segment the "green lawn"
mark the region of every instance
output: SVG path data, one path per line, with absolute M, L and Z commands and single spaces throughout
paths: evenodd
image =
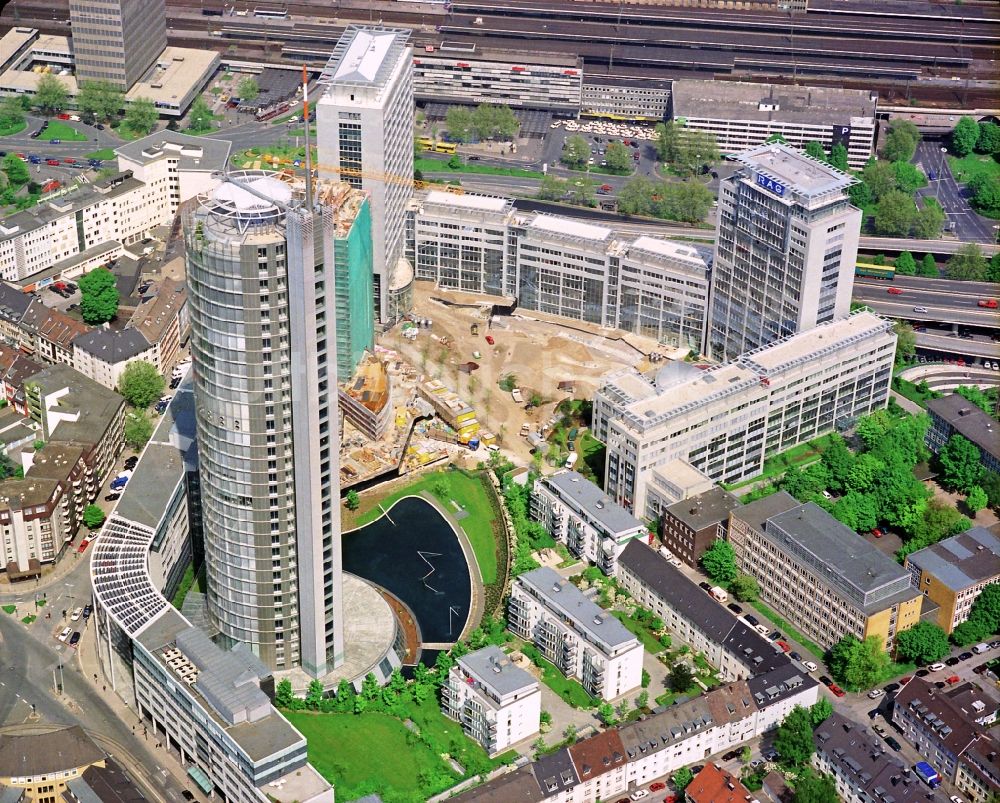
M 925 408 L 927 401 L 934 398 L 938 398 L 941 395 L 930 389 L 927 393 L 920 392 L 916 384 L 897 376 L 893 381 L 892 386 L 894 390 L 904 397 Z
M 421 801 L 443 789 L 426 789 L 420 782 L 420 773 L 430 771 L 436 776 L 452 776 L 456 782 L 457 777 L 443 760 L 406 728 L 400 720 L 384 713 L 342 714 L 319 714 L 285 711 L 284 715 L 307 738 L 309 762 L 337 789 L 338 800 L 351 800 L 372 790 L 392 790 L 394 799 Z
M 38 138 L 39 141 L 50 141 L 56 139 L 67 142 L 74 141 L 86 141 L 88 137 L 73 127 L 64 122 L 57 120 L 51 120 L 46 130 L 42 132 Z
M 823 661 L 825 652 L 821 647 L 805 637 L 795 628 L 760 601 L 753 601 L 749 603 L 759 612 L 768 618 L 771 623 L 791 639 L 814 655 L 818 660 Z
M 584 431 L 578 441 L 583 465 L 578 467 L 581 473 L 588 476 L 599 486 L 604 487 L 604 476 L 606 449 L 605 445 L 592 436 L 589 431 Z
M 23 617 L 21 621 L 26 625 L 32 624 L 38 618 L 34 615 L 28 615 Z
M 372 497 L 372 502 L 364 504 L 367 500 L 363 498 L 363 505 L 356 515 L 345 514 L 345 525 L 352 527 L 361 526 L 377 519 L 397 501 L 402 497 L 420 494 L 423 490 L 434 495 L 434 488 L 441 482 L 445 483 L 448 492 L 446 499 L 435 497 L 453 515 L 456 511 L 452 499 L 470 514 L 458 523 L 470 541 L 478 563 L 484 584 L 489 585 L 497 581 L 496 538 L 493 527 L 494 513 L 486 490 L 478 477 L 468 476 L 457 470 L 432 472 L 424 475 L 413 483 L 399 488 L 384 498 Z M 376 505 L 375 501 L 381 502 L 381 508 Z
M 542 681 L 554 692 L 567 703 L 575 708 L 588 709 L 594 707 L 595 701 L 578 681 L 568 678 L 564 675 L 550 662 L 541 655 L 537 648 L 530 644 L 523 644 L 521 650 L 534 664 L 542 670 Z
M 26 129 L 27 125 L 27 121 L 22 121 L 22 122 L 7 126 L 0 126 L 0 137 L 5 137 L 14 135 Z
M 172 604 L 176 609 L 181 610 L 184 601 L 188 593 L 191 591 L 199 592 L 204 590 L 204 584 L 201 582 L 202 576 L 201 572 L 196 574 L 193 562 L 188 564 L 187 568 L 172 599 Z
M 7 605 L 3 605 L 0 609 L 9 614 L 13 615 L 16 611 L 16 605 L 9 604 Z
M 574 172 L 598 174 L 620 177 L 631 175 L 632 170 L 624 173 L 616 171 L 608 167 L 597 164 L 581 167 L 569 167 L 569 169 Z
M 770 479 L 784 473 L 789 466 L 796 465 L 802 467 L 818 459 L 829 443 L 833 434 L 828 434 L 797 445 L 781 453 L 766 459 L 761 474 L 734 484 L 723 484 L 724 489 L 731 490 L 737 489 L 747 485 Z
M 410 718 L 419 727 L 421 734 L 431 744 L 446 746 L 451 756 L 469 771 L 482 767 L 487 763 L 493 768 L 512 761 L 517 757 L 513 751 L 491 760 L 485 750 L 476 742 L 466 736 L 460 724 L 444 716 L 436 699 L 430 698 L 421 703 L 412 702 L 410 712 Z
M 632 618 L 628 617 L 624 611 L 615 610 L 611 612 L 624 626 L 638 638 L 643 645 L 644 649 L 654 655 L 663 651 L 663 647 L 655 636 L 653 636 L 643 624 Z
M 92 152 L 84 157 L 88 159 L 111 160 L 115 158 L 115 153 L 113 148 L 105 148 Z
M 1000 178 L 1000 163 L 993 156 L 972 153 L 962 159 L 951 155 L 947 157 L 950 168 L 956 180 L 960 183 L 967 183 L 975 177 L 981 174 Z
M 544 174 L 539 171 L 526 170 L 517 168 L 494 167 L 475 163 L 464 163 L 456 168 L 449 167 L 448 161 L 428 158 L 416 158 L 414 162 L 414 169 L 423 173 L 438 172 L 476 173 L 481 174 L 528 178 L 543 178 Z

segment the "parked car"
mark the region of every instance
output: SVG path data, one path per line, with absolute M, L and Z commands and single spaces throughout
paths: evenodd
M 739 750 L 732 750 L 722 755 L 723 761 L 728 761 L 733 760 L 739 758 L 741 751 Z M 653 788 L 651 785 L 651 791 Z
M 775 630 L 769 634 L 768 638 L 772 641 L 777 641 L 783 639 L 783 635 L 779 631 Z
M 828 688 L 836 697 L 840 698 L 844 697 L 846 693 L 839 686 L 835 684 L 831 684 Z
M 130 470 L 135 468 L 139 460 L 138 456 L 133 455 L 126 459 L 124 463 L 124 468 Z
M 816 663 L 808 660 L 802 662 L 804 667 L 811 672 L 817 671 L 818 667 Z
M 122 494 L 118 492 L 114 492 L 109 494 L 104 497 L 105 501 L 115 501 L 119 499 Z
M 876 538 L 881 538 L 884 534 L 882 530 L 878 528 L 874 528 L 876 529 L 871 530 L 871 534 Z
M 930 673 L 928 669 L 920 669 L 915 672 L 915 676 L 922 678 L 928 676 Z
M 649 790 L 652 792 L 658 792 L 666 789 L 666 784 L 662 782 L 655 782 L 649 785 Z
M 128 477 L 120 477 L 113 480 L 109 488 L 113 491 L 122 491 L 126 486 L 128 482 Z
M 801 662 L 802 659 L 800 654 L 795 651 L 791 651 L 788 656 L 793 660 Z
M 791 650 L 790 645 L 786 642 L 782 640 L 776 640 L 775 642 L 780 649 L 787 654 Z
M 79 631 L 75 631 L 70 638 L 69 641 L 70 646 L 74 646 L 80 641 L 81 635 Z
M 766 761 L 772 762 L 776 761 L 779 757 L 778 752 L 772 748 L 764 752 L 763 756 Z
M 727 608 L 735 614 L 738 615 L 742 614 L 743 610 L 740 606 L 734 603 L 727 604 Z
M 933 672 L 934 671 L 938 671 L 946 668 L 946 664 L 942 662 L 937 662 L 929 665 L 928 669 Z
M 93 610 L 91 604 L 86 604 L 83 609 L 83 616 L 84 620 L 88 620 Z
M 77 607 L 71 612 L 70 617 L 70 621 L 77 621 L 82 617 L 83 607 Z
M 973 652 L 965 652 L 959 655 L 959 661 L 965 661 L 971 659 L 973 656 Z
M 72 632 L 72 627 L 65 627 L 60 633 L 57 637 L 59 641 L 64 642 L 69 638 Z
M 868 692 L 867 696 L 871 699 L 877 699 L 885 694 L 884 690 L 880 688 L 876 688 Z
M 46 164 L 50 166 L 59 166 L 61 162 L 57 159 L 47 159 Z
M 957 656 L 952 656 L 945 660 L 945 666 L 952 667 L 960 663 L 961 659 Z
M 650 791 L 643 789 L 637 789 L 629 796 L 631 800 L 636 801 L 644 798 L 650 796 Z
M 486 342 L 490 345 L 495 345 L 495 340 L 492 335 L 486 335 L 485 338 Z
M 884 691 L 888 694 L 892 694 L 896 692 L 900 689 L 900 684 L 896 683 L 890 683 L 883 687 Z
M 701 582 L 697 585 L 701 588 L 707 592 L 710 592 L 712 587 L 709 583 L 705 582 Z
M 900 751 L 902 748 L 901 744 L 892 736 L 886 736 L 884 739 L 885 743 L 891 748 L 896 751 Z
M 752 615 L 747 615 L 743 618 L 745 618 L 746 622 L 755 628 L 759 624 L 759 620 Z

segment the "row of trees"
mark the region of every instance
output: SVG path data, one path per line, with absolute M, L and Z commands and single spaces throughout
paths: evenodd
M 670 220 L 692 223 L 698 223 L 704 220 L 714 200 L 713 194 L 705 185 L 694 179 L 679 182 L 673 181 L 653 180 L 645 176 L 635 176 L 625 183 L 618 195 L 618 211 L 626 215 L 645 215 Z
M 544 176 L 539 187 L 537 197 L 542 200 L 565 200 L 575 204 L 593 207 L 597 185 L 596 181 L 586 176 L 575 177 L 570 179 L 562 179 L 550 173 Z
M 80 82 L 76 103 L 79 109 L 88 119 L 104 122 L 116 120 L 123 107 L 125 111 L 123 122 L 133 132 L 139 134 L 149 134 L 160 117 L 153 102 L 146 98 L 137 98 L 126 105 L 123 92 L 110 82 L 103 80 L 89 80 Z M 44 113 L 53 113 L 66 109 L 69 99 L 68 89 L 56 75 L 46 74 L 40 78 L 34 100 L 36 106 Z
M 519 130 L 520 124 L 510 107 L 505 105 L 481 104 L 474 109 L 463 106 L 451 106 L 447 109 L 445 121 L 449 137 L 454 141 L 465 143 L 481 140 L 495 140 L 510 141 Z
M 131 407 L 125 418 L 124 429 L 125 440 L 135 450 L 141 449 L 151 437 L 153 430 L 153 423 L 146 409 L 160 397 L 165 389 L 165 381 L 154 365 L 137 359 L 127 365 L 119 379 L 117 389 Z
M 656 138 L 655 145 L 660 160 L 681 175 L 686 176 L 705 172 L 712 165 L 720 161 L 720 154 L 715 136 L 710 133 L 688 129 L 672 120 L 657 125 L 655 129 Z
M 1000 254 L 994 254 L 989 260 L 985 257 L 980 246 L 975 243 L 968 243 L 952 256 L 947 263 L 946 270 L 948 278 L 966 281 L 977 281 L 1000 282 Z

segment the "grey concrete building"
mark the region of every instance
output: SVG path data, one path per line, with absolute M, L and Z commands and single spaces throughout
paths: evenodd
M 108 80 L 124 92 L 131 89 L 167 46 L 165 0 L 70 0 L 69 4 L 73 51 L 78 80 Z
M 925 437 L 926 443 L 936 454 L 954 434 L 961 435 L 971 441 L 980 451 L 982 465 L 988 470 L 996 472 L 1000 470 L 1000 426 L 992 417 L 977 406 L 958 394 L 953 393 L 942 398 L 929 400 L 926 408 L 931 417 L 931 426 Z
M 342 660 L 344 652 L 338 492 L 338 402 L 334 371 L 336 347 L 332 314 L 334 285 L 332 216 L 315 215 L 292 201 L 292 188 L 265 174 L 247 172 L 201 196 L 199 206 L 185 216 L 195 384 L 210 618 L 227 640 L 246 644 L 270 669 L 302 668 L 319 678 Z
M 344 180 L 369 193 L 372 216 L 375 313 L 377 321 L 391 325 L 412 305 L 413 269 L 404 257 L 406 210 L 413 193 L 413 127 L 414 121 L 412 48 L 408 45 L 409 30 L 350 26 L 342 34 L 319 81 L 327 87 L 317 106 L 319 174 L 324 178 Z
M 742 167 L 720 185 L 717 236 L 709 294 L 709 318 L 706 338 L 708 353 L 714 358 L 727 361 L 788 336 L 843 317 L 849 313 L 862 212 L 851 205 L 845 190 L 856 182 L 852 177 L 787 146 L 778 143 L 760 146 L 733 157 Z

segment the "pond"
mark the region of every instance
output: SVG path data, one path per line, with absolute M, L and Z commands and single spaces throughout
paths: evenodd
M 344 535 L 342 541 L 343 569 L 379 585 L 408 605 L 418 622 L 422 641 L 426 643 L 453 643 L 461 633 L 470 614 L 471 582 L 470 570 L 457 535 L 452 526 L 432 504 L 423 498 L 412 496 L 399 500 L 379 519 Z

